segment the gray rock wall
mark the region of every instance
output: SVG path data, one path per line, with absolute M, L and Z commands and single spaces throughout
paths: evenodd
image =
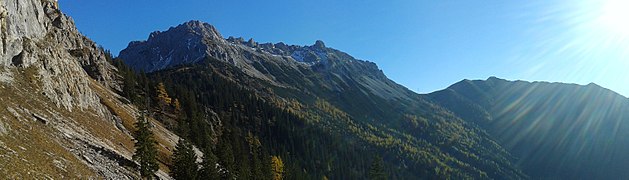
M 64 107 L 70 110 L 76 107 L 83 109 L 92 107 L 98 109 L 102 109 L 98 97 L 89 86 L 90 77 L 110 88 L 120 88 L 116 81 L 115 68 L 106 61 L 104 54 L 96 44 L 79 33 L 72 19 L 62 13 L 56 6 L 56 1 L 48 0 L 1 0 L 0 5 L 0 60 L 0 71 L 9 72 L 13 69 L 23 73 L 27 68 L 35 71 L 34 75 L 41 87 L 42 93 L 55 102 L 57 106 Z M 6 81 L 10 83 L 11 79 L 4 72 Z

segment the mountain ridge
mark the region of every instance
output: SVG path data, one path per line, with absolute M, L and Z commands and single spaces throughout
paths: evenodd
M 475 122 L 483 127 L 504 146 L 521 159 L 516 163 L 523 168 L 532 178 L 612 178 L 626 175 L 619 171 L 614 167 L 624 166 L 623 161 L 627 157 L 617 153 L 629 149 L 627 140 L 622 140 L 626 135 L 627 123 L 629 116 L 625 112 L 629 107 L 629 102 L 627 98 L 615 92 L 592 83 L 587 85 L 541 82 L 511 81 L 495 78 L 490 78 L 486 80 L 466 80 L 458 82 L 443 90 L 424 95 L 440 105 L 449 109 L 458 116 L 468 121 Z M 610 159 L 610 154 L 614 154 L 615 160 Z
M 445 178 L 450 177 L 469 178 L 508 177 L 516 179 L 527 177 L 510 164 L 511 156 L 474 124 L 467 123 L 404 87 L 387 78 L 375 63 L 356 59 L 346 53 L 327 47 L 321 40 L 310 46 L 287 45 L 283 43 L 258 43 L 251 39 L 246 41 L 242 38 L 230 38 L 213 41 L 209 38 L 200 38 L 192 47 L 202 46 L 207 47 L 194 57 L 204 57 L 202 61 L 169 66 L 153 66 L 155 61 L 161 63 L 160 58 L 152 58 L 150 54 L 143 56 L 139 52 L 160 48 L 162 52 L 175 52 L 172 54 L 194 54 L 200 51 L 189 52 L 187 38 L 179 38 L 169 44 L 157 44 L 157 38 L 177 31 L 164 31 L 142 43 L 136 43 L 121 52 L 119 58 L 126 62 L 132 67 L 138 69 L 151 66 L 156 67 L 171 67 L 149 73 L 155 79 L 160 79 L 166 82 L 167 86 L 189 86 L 203 82 L 186 79 L 190 77 L 218 77 L 235 83 L 242 88 L 253 91 L 264 100 L 295 113 L 310 125 L 346 142 L 345 146 L 353 146 L 376 150 L 381 153 L 387 154 L 385 160 L 393 166 L 399 174 L 398 178 L 416 178 L 423 177 L 416 173 L 425 173 L 424 177 Z M 194 90 L 203 95 L 212 88 L 203 88 Z M 321 161 L 335 162 L 332 166 L 339 166 L 338 162 L 333 158 Z M 214 105 L 219 114 L 229 114 Z M 335 169 L 332 177 L 342 178 Z M 315 176 L 319 176 L 321 172 L 313 170 Z M 357 178 L 364 177 L 359 174 L 352 174 Z M 304 152 L 291 152 L 306 156 Z M 184 56 L 181 62 L 188 62 Z M 357 158 L 352 155 L 345 158 Z M 402 166 L 399 162 L 407 162 Z
M 294 84 L 292 79 L 284 74 L 271 74 L 269 69 L 280 67 L 295 69 L 312 68 L 316 70 L 327 70 L 332 69 L 342 77 L 348 76 L 348 71 L 365 73 L 364 83 L 377 83 L 368 87 L 382 97 L 394 96 L 398 98 L 408 98 L 410 91 L 396 92 L 400 88 L 386 89 L 380 88 L 391 86 L 382 84 L 397 84 L 387 78 L 375 63 L 356 59 L 350 55 L 335 49 L 326 47 L 322 41 L 318 40 L 311 46 L 287 45 L 281 42 L 276 44 L 268 43 L 259 44 L 251 39 L 246 42 L 240 38 L 232 38 L 223 39 L 217 31 L 212 37 L 206 38 L 200 33 L 194 33 L 196 38 L 183 38 L 187 41 L 176 41 L 176 47 L 170 47 L 171 45 L 161 45 L 156 41 L 151 41 L 154 37 L 144 41 L 137 41 L 127 48 L 121 51 L 119 57 L 132 67 L 148 72 L 182 64 L 198 62 L 209 56 L 226 61 L 244 70 L 248 75 L 271 82 L 276 85 L 285 86 Z M 164 32 L 156 33 L 161 35 L 168 34 L 172 36 L 187 36 L 179 34 L 187 30 L 204 32 L 207 30 L 191 29 L 189 24 L 196 25 L 200 24 L 204 27 L 215 30 L 214 26 L 197 21 L 188 21 Z M 159 57 L 145 56 L 135 53 L 148 51 L 150 55 L 163 53 Z M 260 63 L 243 61 L 243 59 L 266 59 Z M 167 56 L 171 52 L 189 52 L 182 55 Z M 157 46 L 168 49 L 165 55 L 163 51 L 158 50 Z M 171 62 L 163 59 L 180 59 L 179 61 Z M 189 51 L 191 45 L 196 48 Z M 167 42 L 172 37 L 165 37 Z M 190 39 L 194 39 L 194 43 L 190 43 Z M 179 30 L 179 28 L 186 28 L 186 30 Z M 354 66 L 345 66 L 350 63 Z M 329 88 L 335 88 L 333 84 Z
M 405 123 L 409 120 L 416 124 L 416 118 L 427 119 L 429 123 L 446 123 L 439 120 L 452 112 L 452 128 L 461 126 L 465 131 L 489 140 L 496 138 L 499 150 L 505 145 L 509 152 L 515 152 L 516 156 L 512 162 L 524 168 L 535 177 L 560 177 L 560 174 L 554 174 L 538 169 L 531 170 L 532 164 L 539 163 L 544 155 L 519 148 L 526 144 L 542 147 L 549 147 L 548 142 L 559 141 L 555 138 L 542 143 L 531 141 L 530 138 L 535 138 L 533 131 L 525 131 L 530 124 L 521 124 L 517 127 L 512 127 L 509 133 L 499 127 L 505 127 L 511 120 L 524 117 L 531 119 L 546 117 L 550 113 L 536 107 L 545 100 L 559 111 L 554 119 L 577 118 L 580 123 L 587 123 L 582 112 L 571 108 L 571 104 L 560 104 L 571 99 L 561 94 L 573 94 L 585 98 L 572 104 L 582 104 L 590 102 L 603 103 L 599 98 L 604 98 L 613 103 L 608 107 L 618 109 L 613 104 L 626 101 L 626 97 L 593 83 L 586 85 L 544 82 L 510 81 L 491 76 L 485 80 L 463 80 L 443 90 L 427 94 L 417 94 L 387 78 L 375 63 L 355 59 L 349 54 L 327 47 L 323 41 L 316 41 L 314 45 L 307 46 L 287 45 L 283 43 L 259 43 L 251 39 L 229 37 L 212 42 L 211 37 L 201 43 L 216 45 L 215 49 L 228 48 L 238 53 L 223 55 L 219 53 L 208 53 L 201 66 L 231 66 L 235 69 L 213 68 L 223 72 L 218 73 L 255 91 L 282 99 L 289 99 L 293 98 L 306 107 L 316 99 L 322 99 L 347 114 L 350 119 L 359 126 L 377 126 L 377 131 L 388 129 L 422 139 L 444 151 L 449 152 L 448 146 L 443 147 L 434 144 L 448 144 L 458 146 L 456 140 L 443 142 L 440 138 L 449 139 L 458 136 L 426 129 L 415 129 Z M 570 124 L 566 120 L 557 121 L 556 125 L 546 121 L 549 127 L 572 127 L 583 131 L 566 131 L 577 137 L 592 134 L 598 138 L 611 137 L 618 138 L 618 134 L 598 133 Z M 598 116 L 604 110 L 599 107 L 584 105 L 583 110 Z M 554 137 L 565 137 L 546 128 L 535 131 L 541 134 L 548 134 Z M 559 148 L 578 145 L 578 140 L 565 141 Z M 473 148 L 487 148 L 480 145 L 466 148 L 462 153 L 478 152 Z M 566 161 L 578 154 L 569 156 L 557 156 L 556 161 Z M 601 150 L 591 150 L 587 156 L 599 157 Z M 561 173 L 573 172 L 575 167 L 567 167 Z M 539 113 L 532 112 L 526 116 L 515 116 L 536 109 Z M 535 156 L 536 161 L 522 161 L 529 156 Z M 593 178 L 603 174 L 598 171 L 579 171 L 597 174 Z M 124 55 L 122 50 L 120 57 L 124 60 L 130 56 Z M 533 95 L 547 99 L 530 99 Z M 623 115 L 621 111 L 609 112 L 618 115 Z M 600 116 L 603 120 L 614 117 Z M 233 76 L 241 72 L 245 76 Z M 598 142 L 587 141 L 592 145 Z M 508 106 L 512 109 L 500 109 Z M 259 89 L 270 89 L 263 92 Z M 510 159 L 509 155 L 503 159 Z

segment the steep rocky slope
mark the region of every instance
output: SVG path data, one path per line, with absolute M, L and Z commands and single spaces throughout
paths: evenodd
M 539 82 L 511 81 L 492 77 L 486 80 L 464 80 L 451 86 L 444 90 L 428 94 L 427 97 L 450 110 L 467 121 L 474 122 L 482 126 L 505 147 L 518 158 L 517 164 L 523 168 L 532 178 L 551 179 L 563 178 L 574 179 L 612 179 L 629 176 L 626 171 L 618 167 L 626 167 L 629 157 L 625 152 L 629 151 L 629 122 L 629 100 L 618 94 L 595 84 L 581 85 Z
M 50 0 L 2 0 L 0 4 L 0 77 L 0 108 L 0 175 L 13 179 L 32 178 L 53 178 L 57 179 L 74 178 L 85 179 L 90 178 L 123 179 L 137 179 L 137 174 L 133 168 L 135 164 L 131 159 L 133 151 L 133 141 L 130 135 L 138 111 L 134 107 L 120 102 L 121 97 L 114 93 L 120 89 L 116 70 L 106 59 L 105 53 L 93 42 L 78 32 L 72 19 L 64 14 L 58 9 L 56 1 Z M 172 149 L 172 142 L 163 144 Z M 162 128 L 158 123 L 154 128 Z M 167 154 L 171 150 L 162 150 Z M 165 134 L 161 139 L 167 139 Z
M 53 100 L 57 105 L 69 109 L 74 107 L 85 108 L 93 108 L 98 102 L 97 96 L 89 87 L 88 76 L 109 87 L 116 87 L 115 78 L 112 67 L 105 60 L 103 52 L 90 40 L 79 34 L 72 19 L 62 14 L 55 6 L 53 2 L 43 1 L 3 1 L 0 7 L 1 21 L 2 26 L 0 34 L 2 48 L 0 52 L 1 58 L 0 63 L 5 70 L 3 77 L 4 82 L 9 82 L 13 79 L 9 68 L 16 69 L 25 69 L 32 68 L 35 74 L 41 81 L 42 94 Z

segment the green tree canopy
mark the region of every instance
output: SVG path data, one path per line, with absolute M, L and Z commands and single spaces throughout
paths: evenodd
M 382 157 L 378 155 L 374 158 L 374 159 L 369 170 L 369 175 L 368 177 L 372 180 L 386 180 L 387 178 L 387 176 L 384 170 L 384 162 Z
M 137 121 L 135 125 L 137 129 L 134 134 L 135 141 L 135 153 L 132 158 L 139 163 L 139 170 L 142 178 L 147 178 L 149 179 L 153 177 L 155 172 L 158 170 L 158 166 L 156 158 L 157 151 L 155 146 L 156 142 L 153 138 L 153 134 L 150 129 L 149 124 L 144 114 L 141 114 L 137 119 Z
M 202 167 L 199 172 L 199 176 L 198 174 L 199 179 L 220 179 L 220 175 L 218 171 L 217 164 L 217 158 L 211 150 L 212 149 L 208 148 L 204 152 L 202 164 L 201 162 Z
M 184 180 L 195 179 L 197 176 L 198 166 L 196 162 L 197 157 L 190 142 L 181 138 L 180 139 L 173 154 L 173 164 L 171 168 L 171 176 L 175 179 L 180 180 Z

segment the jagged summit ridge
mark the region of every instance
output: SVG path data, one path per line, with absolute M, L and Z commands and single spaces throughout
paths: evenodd
M 253 54 L 265 56 L 270 55 L 277 56 L 284 61 L 291 60 L 302 63 L 306 65 L 327 64 L 330 58 L 348 61 L 352 61 L 356 59 L 349 55 L 340 51 L 327 47 L 323 41 L 317 40 L 313 45 L 309 46 L 289 45 L 282 42 L 276 43 L 260 43 L 251 38 L 247 40 L 241 37 L 237 38 L 231 36 L 225 39 L 216 29 L 214 26 L 204 22 L 193 20 L 181 24 L 175 27 L 172 27 L 165 31 L 156 31 L 151 33 L 147 40 L 130 42 L 127 48 L 120 52 L 120 57 L 133 67 L 148 72 L 156 71 L 183 64 L 197 63 L 209 57 L 225 60 L 230 63 L 241 67 L 250 68 L 245 66 L 248 62 L 240 60 L 249 58 Z M 256 77 L 260 77 L 260 73 L 254 72 Z M 183 51 L 191 51 L 184 54 L 178 54 Z
M 313 46 L 316 48 L 323 49 L 325 49 L 326 48 L 325 43 L 321 40 L 317 40 Z
M 298 62 L 301 62 L 309 65 L 313 65 L 319 63 L 327 63 L 328 56 L 330 56 L 336 53 L 343 53 L 339 51 L 331 48 L 326 47 L 324 42 L 321 40 L 317 40 L 314 44 L 310 46 L 288 45 L 282 42 L 275 43 L 261 43 L 255 42 L 252 38 L 247 41 L 245 41 L 243 37 L 235 38 L 231 36 L 225 40 L 233 44 L 245 46 L 254 49 L 254 50 L 268 53 L 279 56 L 284 56 L 289 57 Z M 347 59 L 354 59 L 350 55 L 344 54 L 351 58 Z
M 215 27 L 207 23 L 196 20 L 192 20 L 181 24 L 175 27 L 171 27 L 166 31 L 173 31 L 181 33 L 191 33 L 191 35 L 195 35 L 207 38 L 212 40 L 216 40 L 220 41 L 224 39 L 223 38 L 219 32 L 217 31 Z M 158 36 L 163 32 L 159 31 L 155 31 L 149 35 L 149 40 Z
M 296 45 L 288 45 L 282 42 L 276 43 L 259 43 L 252 39 L 229 37 L 223 40 L 219 34 L 211 25 L 197 21 L 191 21 L 172 28 L 166 31 L 153 33 L 147 40 L 132 43 L 125 49 L 121 51 L 119 57 L 125 61 L 128 65 L 136 69 L 151 72 L 188 64 L 194 64 L 208 60 L 216 60 L 230 64 L 250 77 L 263 80 L 280 87 L 290 87 L 298 89 L 308 88 L 312 85 L 312 81 L 323 81 L 324 87 L 332 91 L 342 91 L 349 88 L 348 83 L 359 83 L 366 93 L 371 93 L 387 99 L 413 99 L 414 94 L 402 86 L 388 79 L 375 63 L 356 59 L 347 53 L 328 47 L 320 40 L 315 41 L 313 45 L 302 46 Z M 306 76 L 314 73 L 321 74 L 322 79 Z M 311 78 L 317 79 L 307 80 Z

